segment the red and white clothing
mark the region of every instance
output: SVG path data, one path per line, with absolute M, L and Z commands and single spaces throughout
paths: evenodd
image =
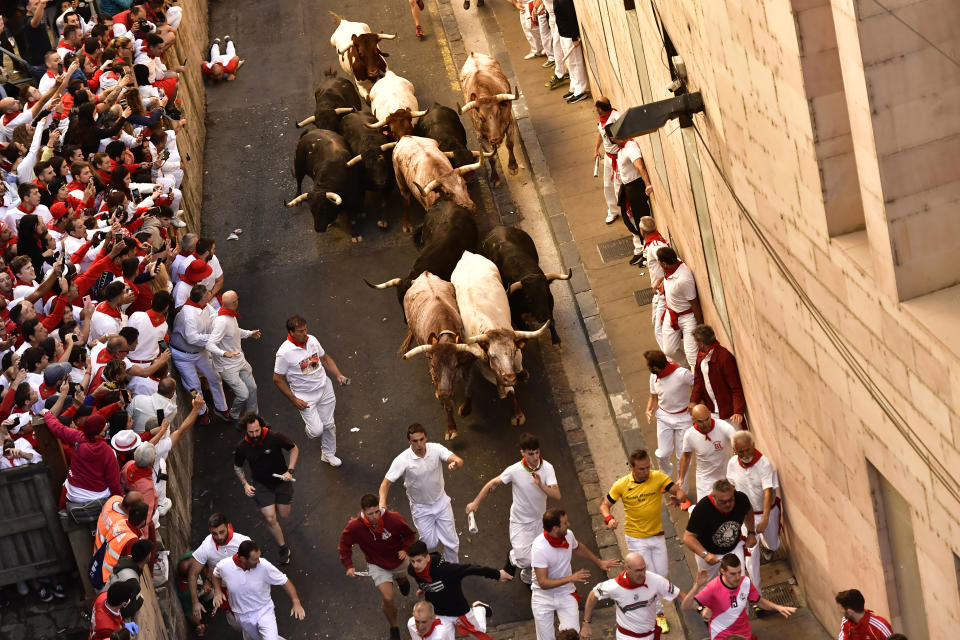
M 727 466 L 731 451 L 731 438 L 736 430 L 730 423 L 719 419 L 711 419 L 711 426 L 708 431 L 702 432 L 695 426 L 690 427 L 684 434 L 682 442 L 682 453 L 693 453 L 696 458 L 696 485 L 697 501 L 706 496 L 712 491 L 713 484 L 718 480 L 726 478 Z
M 439 617 L 435 617 L 433 625 L 427 633 L 423 635 L 419 634 L 416 628 L 415 619 L 411 616 L 408 620 L 407 625 L 410 636 L 413 640 L 455 640 L 456 634 L 454 625 L 449 622 L 445 622 Z
M 681 261 L 672 271 L 668 268 L 664 268 L 664 279 L 663 284 L 665 300 L 665 309 L 660 319 L 662 330 L 662 349 L 669 359 L 683 366 L 694 367 L 697 361 L 698 349 L 692 333 L 698 324 L 691 303 L 697 296 L 697 288 L 693 272 Z
M 557 539 L 544 532 L 533 541 L 531 548 L 531 562 L 534 569 L 534 577 L 532 587 L 531 605 L 538 640 L 555 640 L 554 613 L 559 620 L 559 630 L 570 629 L 579 631 L 579 601 L 574 584 L 570 583 L 549 589 L 544 589 L 539 586 L 536 576 L 536 569 L 546 569 L 548 578 L 558 579 L 572 574 L 571 560 L 573 550 L 579 546 L 573 532 L 568 529 L 563 539 Z
M 182 250 L 174 259 L 172 263 L 170 272 L 171 276 L 171 281 L 175 284 L 179 281 L 181 276 L 192 261 L 198 258 L 194 253 L 184 253 Z
M 643 241 L 643 252 L 646 258 L 646 263 L 651 282 L 651 287 L 664 277 L 664 272 L 657 256 L 657 250 L 671 246 L 666 238 L 656 230 L 647 235 Z M 662 331 L 662 326 L 659 320 L 665 312 L 665 300 L 662 290 L 662 285 L 658 285 L 654 292 L 651 304 L 652 310 L 652 321 L 657 343 L 663 352 Z
M 56 83 L 56 74 L 48 69 L 38 82 L 38 91 L 43 94 L 50 90 Z
M 759 451 L 755 450 L 754 459 L 746 465 L 735 455 L 727 462 L 727 479 L 731 481 L 737 490 L 743 493 L 749 498 L 754 514 L 755 527 L 759 524 L 763 517 L 764 494 L 766 490 L 772 490 L 774 498 L 765 530 L 756 530 L 758 543 L 763 543 L 769 550 L 777 550 L 780 545 L 779 533 L 780 529 L 781 513 L 780 498 L 775 496 L 779 485 L 777 472 L 770 460 Z M 755 546 L 745 549 L 748 553 L 746 568 L 751 578 L 757 587 L 761 587 L 760 563 L 761 555 Z M 747 530 L 744 526 L 744 537 Z
M 21 124 L 29 124 L 33 119 L 32 111 L 28 110 L 5 114 L 0 117 L 0 142 L 6 143 L 10 141 L 14 129 Z
M 657 448 L 655 454 L 658 460 L 660 470 L 675 478 L 673 458 L 675 451 L 679 457 L 683 434 L 693 425 L 688 408 L 689 394 L 694 381 L 694 376 L 690 370 L 668 362 L 667 367 L 658 374 L 651 373 L 649 387 L 651 395 L 657 395 L 658 407 L 656 411 L 657 429 Z
M 72 53 L 76 53 L 76 48 L 65 41 L 61 39 L 58 43 L 56 50 L 60 57 L 61 61 L 65 58 L 67 54 Z
M 281 586 L 287 584 L 288 578 L 269 561 L 261 557 L 256 567 L 247 570 L 241 567 L 239 558 L 235 555 L 219 560 L 214 569 L 214 576 L 218 577 L 226 588 L 226 594 L 230 607 L 246 637 L 259 640 L 279 640 L 273 601 L 270 595 L 271 586 Z
M 118 309 L 113 307 L 105 301 L 97 305 L 90 322 L 91 326 L 88 340 L 89 344 L 103 336 L 119 333 L 118 332 L 124 326 L 126 326 L 127 320 L 126 316 Z
M 211 48 L 210 53 L 210 62 L 204 61 L 202 64 L 202 70 L 205 76 L 211 76 L 211 69 L 214 64 L 220 64 L 223 68 L 225 74 L 235 74 L 239 61 L 233 41 L 230 40 L 226 42 L 224 53 L 221 54 L 219 43 L 214 43 Z
M 537 473 L 543 485 L 548 487 L 557 485 L 555 470 L 552 464 L 541 458 L 540 466 L 535 469 L 528 468 L 523 459 L 506 468 L 499 476 L 501 482 L 510 486 L 512 491 L 512 502 L 509 521 L 509 536 L 511 544 L 509 559 L 511 564 L 524 570 L 528 575 L 531 571 L 531 546 L 536 537 L 542 533 L 542 518 L 546 508 L 547 494 L 533 481 L 533 472 Z
M 598 600 L 612 599 L 616 605 L 616 640 L 633 640 L 639 637 L 648 637 L 653 640 L 659 636 L 656 618 L 657 614 L 657 605 L 661 598 L 671 601 L 677 598 L 681 592 L 669 579 L 647 570 L 643 584 L 638 585 L 632 582 L 625 572 L 612 579 L 597 584 L 592 591 Z
M 232 525 L 228 525 L 229 531 L 227 541 L 221 545 L 217 545 L 212 535 L 207 535 L 192 555 L 195 560 L 209 569 L 214 570 L 218 563 L 223 560 L 229 558 L 236 554 L 240 544 L 250 538 L 234 531 Z
M 613 123 L 621 116 L 617 109 L 613 109 L 605 116 L 601 116 L 598 122 L 598 129 L 601 140 L 601 151 L 603 155 L 603 172 L 602 176 L 603 182 L 603 193 L 607 208 L 607 218 L 616 217 L 620 212 L 617 195 L 619 186 L 618 155 L 620 149 L 618 145 L 612 142 L 606 132 L 605 127 Z
M 845 617 L 842 620 L 838 640 L 885 640 L 893 634 L 892 628 L 889 622 L 885 619 L 875 614 L 869 610 L 865 610 L 864 615 L 857 624 Z
M 696 595 L 695 599 L 700 605 L 710 608 L 713 614 L 708 625 L 710 640 L 722 640 L 732 635 L 740 635 L 747 638 L 752 636 L 748 612 L 749 608 L 748 603 L 757 603 L 762 596 L 747 576 L 741 576 L 739 584 L 732 588 L 727 586 L 719 576 L 714 578 Z
M 321 437 L 321 452 L 327 456 L 334 456 L 336 451 L 336 428 L 334 420 L 336 401 L 332 383 L 326 374 L 321 359 L 326 353 L 314 335 L 308 335 L 307 342 L 298 345 L 290 335 L 279 348 L 276 354 L 274 372 L 284 376 L 293 394 L 310 405 L 306 408 L 299 411 L 304 422 L 306 434 L 311 438 Z
M 206 378 L 217 410 L 224 412 L 228 410 L 221 379 L 213 367 L 205 350 L 205 346 L 209 338 L 215 316 L 208 305 L 202 307 L 189 300 L 179 311 L 174 321 L 169 344 L 172 359 L 177 370 L 180 374 L 183 387 L 188 390 L 201 390 L 199 375 Z M 205 407 L 200 415 L 207 413 Z
M 96 597 L 92 607 L 89 640 L 108 640 L 114 631 L 123 627 L 123 619 L 119 609 L 114 609 L 107 604 L 107 591 L 104 591 Z
M 128 326 L 136 328 L 139 333 L 136 349 L 132 350 L 128 355 L 129 360 L 136 364 L 146 365 L 152 363 L 160 354 L 158 342 L 165 339 L 168 332 L 168 324 L 165 315 L 152 310 L 138 311 L 131 314 L 128 319 Z

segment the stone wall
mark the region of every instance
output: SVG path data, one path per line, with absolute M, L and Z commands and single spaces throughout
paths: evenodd
M 737 206 L 701 142 L 671 121 L 657 133 L 639 139 L 655 186 L 654 214 L 697 277 L 707 320 L 736 352 L 759 447 L 779 468 L 793 566 L 805 587 L 810 607 L 828 629 L 838 625 L 834 592 L 856 586 L 864 592 L 869 607 L 889 616 L 888 596 L 896 587 L 883 567 L 868 469 L 871 464 L 911 504 L 910 515 L 923 590 L 899 594 L 902 603 L 922 599 L 930 637 L 949 637 L 960 615 L 954 554 L 960 555 L 960 504 L 933 473 L 945 467 L 954 487 L 960 463 L 960 348 L 954 336 L 960 310 L 957 286 L 903 303 L 918 292 L 903 286 L 908 279 L 924 291 L 951 285 L 960 275 L 950 260 L 935 262 L 939 278 L 918 278 L 917 272 L 960 236 L 954 227 L 958 182 L 951 174 L 960 164 L 960 151 L 950 127 L 939 131 L 923 122 L 914 131 L 900 131 L 904 144 L 879 137 L 905 124 L 905 100 L 877 52 L 884 41 L 902 43 L 893 64 L 901 76 L 926 72 L 902 62 L 936 58 L 936 53 L 894 20 L 857 11 L 854 0 L 740 0 L 736 2 L 640 2 L 629 12 L 620 1 L 575 0 L 589 54 L 593 95 L 605 94 L 620 108 L 672 97 L 664 42 L 651 7 L 656 5 L 665 30 L 687 67 L 690 91 L 702 91 L 707 110 L 693 119 L 733 188 L 797 283 L 852 355 L 853 362 L 842 358 L 802 295 L 791 288 Z M 939 44 L 958 41 L 958 4 L 946 2 L 895 2 L 905 20 Z M 684 146 L 685 137 L 697 149 L 719 262 L 718 273 L 708 272 Z M 914 118 L 949 112 L 957 125 L 955 101 L 950 101 L 956 67 L 946 70 L 946 93 L 940 94 L 913 76 L 909 82 L 922 87 L 926 103 L 912 101 Z M 892 208 L 882 195 L 893 188 L 887 168 L 910 139 L 916 168 L 902 167 L 913 198 Z M 730 332 L 710 297 L 709 279 L 722 276 Z M 898 426 L 866 389 L 857 367 L 904 419 Z M 924 221 L 942 214 L 941 202 L 951 202 L 954 223 Z M 932 246 L 928 253 L 917 244 L 925 237 Z M 904 212 L 907 205 L 920 214 L 911 219 Z M 877 103 L 887 95 L 890 114 Z M 652 88 L 642 96 L 640 79 Z M 660 161 L 653 138 L 663 147 Z

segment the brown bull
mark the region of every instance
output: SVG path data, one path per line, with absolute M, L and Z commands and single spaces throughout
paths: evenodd
M 396 34 L 373 33 L 366 23 L 349 21 L 330 11 L 334 23 L 338 25 L 329 42 L 336 48 L 341 66 L 345 72 L 353 76 L 359 84 L 366 81 L 374 82 L 385 75 L 387 68 L 385 58 L 390 55 L 379 50 L 380 40 L 396 38 Z
M 513 176 L 518 172 L 518 165 L 514 152 L 514 142 L 516 135 L 516 125 L 512 113 L 512 102 L 518 95 L 516 88 L 511 94 L 509 83 L 496 59 L 474 51 L 468 58 L 460 72 L 460 79 L 463 97 L 466 102 L 460 109 L 461 114 L 469 112 L 475 129 L 481 142 L 485 141 L 495 152 L 501 143 L 505 141 L 508 151 L 508 169 Z M 495 159 L 490 159 L 491 184 L 498 185 L 500 181 L 496 168 Z

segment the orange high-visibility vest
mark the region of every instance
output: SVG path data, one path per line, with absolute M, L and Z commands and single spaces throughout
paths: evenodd
M 104 555 L 104 560 L 102 570 L 102 577 L 105 585 L 107 583 L 114 567 L 122 555 L 124 547 L 130 542 L 140 539 L 141 534 L 135 531 L 125 518 L 114 527 L 105 542 L 108 546 Z
M 97 524 L 97 531 L 94 544 L 94 554 L 109 536 L 110 531 L 121 521 L 125 520 L 128 516 L 115 508 L 123 501 L 123 496 L 117 495 L 109 498 L 105 503 L 101 511 Z

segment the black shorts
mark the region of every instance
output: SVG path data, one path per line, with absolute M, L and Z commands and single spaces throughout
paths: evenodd
M 288 505 L 292 503 L 293 493 L 293 482 L 279 482 L 275 488 L 271 488 L 255 480 L 252 483 L 255 489 L 255 493 L 253 497 L 258 507 L 262 508 L 274 505 Z

